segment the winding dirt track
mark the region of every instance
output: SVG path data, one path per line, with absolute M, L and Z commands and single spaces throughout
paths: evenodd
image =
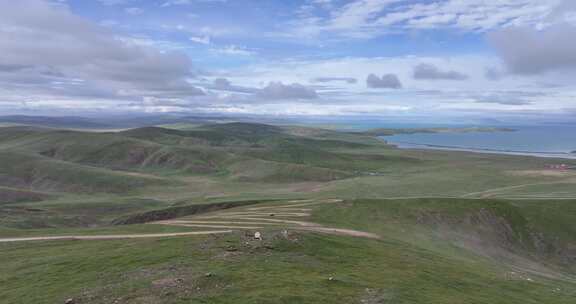
M 170 220 L 155 222 L 150 224 L 155 224 L 175 226 L 196 227 L 202 226 L 235 230 L 258 229 L 270 227 L 313 232 L 375 239 L 379 239 L 379 236 L 375 234 L 356 230 L 326 227 L 314 222 L 300 220 L 296 220 L 310 217 L 311 208 L 301 208 L 321 204 L 338 203 L 342 200 L 329 199 L 324 200 L 310 200 L 292 201 L 282 204 L 276 204 L 267 206 L 253 207 L 245 207 L 211 213 L 205 215 L 185 217 L 174 220 Z
M 379 235 L 361 231 L 329 227 L 325 227 L 317 223 L 301 220 L 310 217 L 311 208 L 302 208 L 321 204 L 338 203 L 342 200 L 326 199 L 324 200 L 303 200 L 289 201 L 283 204 L 274 204 L 266 206 L 252 207 L 241 207 L 199 215 L 149 223 L 155 225 L 163 225 L 196 228 L 200 231 L 174 233 L 140 234 L 95 235 L 42 236 L 36 237 L 0 238 L 0 243 L 65 240 L 103 240 L 174 237 L 230 233 L 235 231 L 254 230 L 268 228 L 285 229 L 315 232 L 319 233 L 375 239 L 379 239 Z

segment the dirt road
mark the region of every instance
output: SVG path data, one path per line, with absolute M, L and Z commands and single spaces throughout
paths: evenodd
M 314 205 L 337 203 L 342 200 L 328 199 L 322 200 L 298 200 L 290 201 L 280 204 L 275 203 L 267 206 L 251 207 L 241 207 L 213 212 L 205 214 L 149 223 L 148 224 L 187 227 L 199 230 L 190 232 L 147 234 L 90 235 L 41 236 L 35 237 L 0 238 L 0 243 L 64 240 L 104 240 L 150 238 L 182 237 L 187 236 L 230 233 L 235 231 L 258 230 L 270 227 L 278 229 L 295 230 L 365 238 L 378 239 L 378 235 L 366 232 L 332 227 L 325 227 L 320 224 L 305 220 L 310 217 Z
M 157 238 L 174 237 L 196 235 L 218 234 L 225 233 L 229 233 L 233 230 L 215 230 L 213 231 L 197 231 L 193 232 L 173 233 L 147 234 L 134 234 L 112 235 L 79 235 L 57 236 L 33 237 L 11 238 L 4 238 L 0 239 L 0 243 L 15 242 L 41 241 L 64 240 L 102 240 L 125 239 L 150 238 Z
M 270 227 L 322 233 L 376 239 L 380 238 L 376 234 L 348 229 L 325 227 L 320 224 L 309 221 L 299 220 L 310 217 L 311 207 L 315 205 L 335 203 L 341 202 L 341 200 L 329 199 L 324 200 L 312 200 L 290 201 L 286 203 L 255 207 L 245 207 L 237 208 L 200 215 L 181 218 L 174 220 L 170 220 L 155 222 L 150 224 L 156 224 L 174 226 L 202 226 L 238 230 L 252 230 L 258 228 Z

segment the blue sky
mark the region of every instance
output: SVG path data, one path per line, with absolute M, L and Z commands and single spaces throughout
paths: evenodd
M 570 118 L 576 111 L 576 41 L 576 2 L 568 0 L 290 0 L 23 0 L 0 2 L 0 111 L 5 113 L 88 112 L 173 112 L 317 116 L 448 117 L 480 117 L 558 115 Z

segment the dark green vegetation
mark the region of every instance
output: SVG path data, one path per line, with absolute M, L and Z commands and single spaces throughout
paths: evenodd
M 239 232 L 226 235 L 147 239 L 0 243 L 0 303 L 63 303 L 68 297 L 84 303 L 192 303 L 575 303 L 576 211 L 576 172 L 547 170 L 550 164 L 576 165 L 576 161 L 445 151 L 398 150 L 373 137 L 380 134 L 339 132 L 313 128 L 242 123 L 195 125 L 180 123 L 162 127 L 153 126 L 119 131 L 95 132 L 19 126 L 0 128 L 0 237 L 157 233 L 191 231 L 195 228 L 152 225 L 115 225 L 143 222 L 158 215 L 175 216 L 251 203 L 274 204 L 276 200 L 303 198 L 346 198 L 345 203 L 315 206 L 311 218 L 329 227 L 356 229 L 381 235 L 380 240 L 292 231 L 288 239 L 276 229 L 265 229 L 265 242 L 253 242 Z

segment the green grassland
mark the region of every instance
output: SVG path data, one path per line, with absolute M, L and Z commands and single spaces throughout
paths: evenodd
M 255 242 L 240 233 L 219 236 L 113 241 L 65 241 L 1 244 L 0 261 L 11 261 L 0 263 L 0 294 L 6 303 L 58 303 L 72 297 L 80 303 L 257 303 L 573 303 L 576 298 L 575 269 L 557 253 L 574 244 L 573 224 L 575 213 L 566 213 L 562 218 L 555 217 L 567 206 L 573 210 L 574 201 L 555 201 L 542 212 L 542 201 L 519 202 L 504 200 L 414 199 L 410 200 L 369 200 L 347 201 L 334 206 L 322 206 L 314 209 L 314 218 L 324 223 L 375 232 L 381 236 L 380 240 L 325 235 L 292 231 L 289 239 L 284 238 L 274 229 L 264 230 L 265 242 Z M 554 235 L 563 230 L 551 251 L 540 251 L 527 235 Z M 467 235 L 482 237 L 483 246 L 494 249 L 480 251 L 464 242 Z M 468 219 L 476 218 L 486 209 L 493 215 L 473 228 Z M 499 221 L 506 224 L 491 230 L 489 225 Z M 444 224 L 457 233 L 457 238 L 445 231 Z M 149 230 L 135 226 L 130 230 L 143 232 Z M 552 226 L 547 225 L 552 219 L 557 222 Z
M 52 241 L 0 243 L 0 303 L 62 303 L 69 297 L 81 303 L 169 303 L 547 303 L 575 303 L 576 211 L 576 172 L 550 172 L 548 164 L 565 163 L 576 166 L 576 161 L 449 151 L 400 150 L 367 133 L 354 133 L 297 126 L 276 126 L 248 123 L 229 123 L 211 125 L 176 124 L 119 131 L 95 132 L 20 126 L 0 127 L 0 238 L 67 235 L 134 234 L 194 231 L 194 228 L 153 225 L 115 225 L 118 220 L 157 211 L 215 203 L 260 200 L 264 205 L 291 199 L 341 198 L 345 203 L 315 206 L 311 214 L 314 221 L 328 226 L 372 232 L 382 237 L 378 240 L 292 231 L 292 238 L 282 238 L 278 230 L 267 228 L 265 242 L 255 243 L 240 232 L 225 235 L 119 240 L 78 241 Z
M 359 134 L 296 126 L 275 126 L 247 123 L 230 123 L 217 125 L 189 126 L 184 129 L 148 127 L 117 132 L 90 132 L 30 127 L 0 127 L 0 211 L 0 228 L 43 228 L 103 226 L 126 214 L 170 207 L 174 205 L 257 199 L 312 198 L 334 197 L 350 199 L 362 198 L 467 197 L 569 198 L 575 196 L 576 174 L 545 174 L 546 165 L 560 160 L 446 151 L 399 150 L 374 137 Z

